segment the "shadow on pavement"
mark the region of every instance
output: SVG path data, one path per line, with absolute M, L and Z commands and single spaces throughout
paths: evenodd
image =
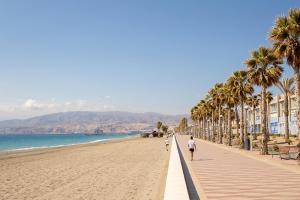
M 195 159 L 191 162 L 204 161 L 210 161 L 215 159 L 207 159 L 203 158 L 205 159 Z
M 185 161 L 182 154 L 181 150 L 178 144 L 177 144 L 178 146 L 179 154 L 182 165 L 184 175 L 187 186 L 188 192 L 190 199 L 191 200 L 200 200 L 200 199 L 194 184 L 189 171 Z

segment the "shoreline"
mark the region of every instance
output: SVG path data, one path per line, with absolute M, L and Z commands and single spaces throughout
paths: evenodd
M 6 154 L 22 152 L 28 152 L 41 150 L 56 149 L 71 147 L 86 145 L 92 144 L 101 143 L 118 140 L 124 140 L 128 139 L 139 138 L 139 135 L 134 135 L 130 136 L 121 138 L 117 138 L 103 139 L 91 141 L 76 143 L 67 144 L 59 145 L 48 146 L 32 147 L 28 147 L 16 149 L 4 150 L 0 150 L 0 158 L 1 156 L 1 155 Z

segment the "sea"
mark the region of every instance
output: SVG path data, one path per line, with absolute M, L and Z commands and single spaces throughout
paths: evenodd
M 123 133 L 113 133 L 109 134 L 91 135 L 79 134 L 74 134 L 18 134 L 0 135 L 0 152 L 7 151 L 13 151 L 26 150 L 44 148 L 49 148 L 67 146 L 90 143 L 126 138 L 134 137 L 137 135 L 132 133 L 127 134 Z

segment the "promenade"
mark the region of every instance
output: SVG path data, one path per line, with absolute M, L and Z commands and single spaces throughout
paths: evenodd
M 300 196 L 300 191 L 299 187 L 300 183 L 300 173 L 275 165 L 270 164 L 244 155 L 230 150 L 220 145 L 212 144 L 208 142 L 195 139 L 198 148 L 194 156 L 194 161 L 190 162 L 190 156 L 187 147 L 188 136 L 177 136 L 177 141 L 193 177 L 198 193 L 200 190 L 200 199 L 205 200 L 205 198 L 213 200 L 299 200 Z

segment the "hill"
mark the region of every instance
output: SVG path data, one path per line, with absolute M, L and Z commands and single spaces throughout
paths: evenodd
M 71 112 L 57 113 L 40 116 L 22 120 L 12 120 L 0 121 L 0 134 L 11 134 L 34 133 L 93 133 L 100 129 L 107 133 L 116 132 L 128 132 L 140 130 L 150 130 L 154 129 L 157 121 L 161 121 L 172 127 L 179 123 L 179 122 L 182 117 L 187 117 L 184 115 L 177 115 L 175 116 L 156 113 L 135 113 L 114 111 L 110 112 L 89 112 L 79 111 L 77 112 Z

